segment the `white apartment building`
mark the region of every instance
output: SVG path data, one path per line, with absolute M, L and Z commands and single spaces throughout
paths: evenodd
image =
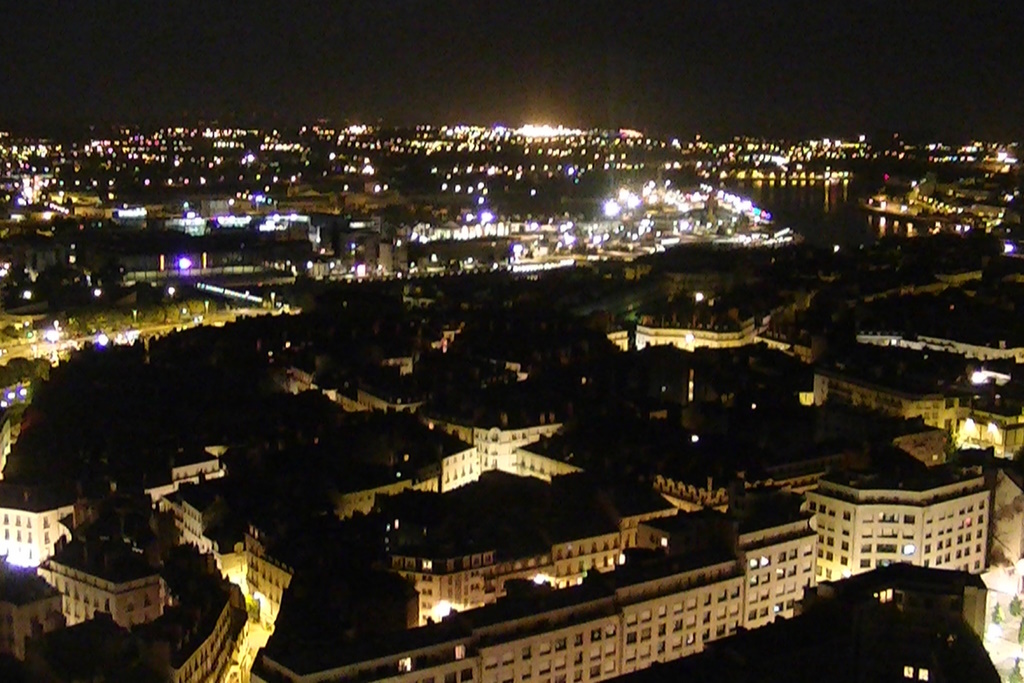
M 728 514 L 707 510 L 691 514 L 681 514 L 673 518 L 650 520 L 639 525 L 638 540 L 640 546 L 653 549 L 662 548 L 673 554 L 713 549 L 712 538 L 727 541 L 743 570 L 744 595 L 740 623 L 747 629 L 770 624 L 778 618 L 793 617 L 796 604 L 802 599 L 805 590 L 816 585 L 815 561 L 817 540 L 814 516 L 799 512 L 800 498 L 794 496 L 777 502 L 771 496 L 757 509 L 748 513 L 732 512 Z M 742 498 L 736 507 L 743 506 Z
M 815 514 L 818 534 L 817 561 L 819 580 L 835 580 L 868 571 L 873 568 L 901 562 L 923 567 L 935 567 L 979 573 L 986 568 L 989 492 L 981 470 L 970 470 L 960 476 L 944 469 L 902 481 L 877 475 L 848 476 L 839 474 L 823 477 L 818 489 L 806 493 L 807 509 Z
M 748 620 L 748 606 L 760 603 L 761 575 L 771 587 L 768 606 L 778 601 L 773 587 L 783 585 L 783 599 L 789 577 L 803 583 L 792 599 L 797 599 L 805 586 L 814 584 L 814 534 L 807 535 L 808 519 L 803 518 L 803 532 L 787 524 L 739 534 L 749 553 L 741 557 L 720 554 L 662 558 L 633 565 L 630 559 L 615 575 L 615 586 L 597 581 L 533 597 L 517 595 L 387 639 L 392 648 L 367 658 L 358 641 L 334 653 L 337 665 L 322 661 L 319 648 L 310 648 L 318 660 L 312 667 L 296 652 L 275 653 L 272 642 L 253 669 L 253 682 L 384 681 L 404 683 L 586 683 L 608 679 L 703 651 L 705 645 L 738 630 L 768 623 L 759 614 Z M 793 578 L 788 576 L 790 566 L 798 568 Z M 757 593 L 758 601 L 751 602 L 750 591 Z M 752 588 L 750 576 L 760 577 Z M 773 618 L 782 613 L 769 609 Z M 785 576 L 776 578 L 780 568 Z
M 38 574 L 63 595 L 62 608 L 68 627 L 92 619 L 99 612 L 110 614 L 116 624 L 125 628 L 153 621 L 163 613 L 166 591 L 163 580 L 158 573 L 137 556 L 123 556 L 113 557 L 97 551 L 92 556 L 81 542 L 72 541 L 39 568 Z
M 618 588 L 607 590 L 588 585 L 550 594 L 545 601 L 521 603 L 515 598 L 456 616 L 455 620 L 427 626 L 394 640 L 394 652 L 310 672 L 299 662 L 279 661 L 266 652 L 253 670 L 253 682 L 345 680 L 392 681 L 407 683 L 531 683 L 559 683 L 600 681 L 699 652 L 710 642 L 734 632 L 743 624 L 744 572 L 735 559 L 724 558 L 720 561 L 678 567 L 667 573 L 636 576 Z M 417 646 L 402 648 L 402 642 L 415 639 Z
M 804 590 L 816 585 L 815 547 L 817 543 L 814 520 L 798 519 L 769 525 L 741 523 L 736 540 L 738 553 L 745 567 L 745 611 L 744 626 L 749 629 L 769 624 L 779 618 L 793 617 L 795 605 L 803 598 Z
M 70 538 L 70 531 L 63 521 L 71 517 L 74 511 L 74 503 L 72 498 L 63 499 L 44 492 L 4 483 L 0 487 L 0 556 L 6 556 L 7 562 L 15 566 L 36 567 L 53 555 L 58 540 Z
M 657 327 L 649 325 L 638 325 L 636 329 L 636 348 L 641 351 L 648 346 L 661 345 L 670 345 L 686 351 L 692 351 L 698 348 L 711 348 L 716 349 L 735 348 L 754 344 L 756 330 L 753 318 L 748 318 L 735 327 L 708 328 L 698 327 Z

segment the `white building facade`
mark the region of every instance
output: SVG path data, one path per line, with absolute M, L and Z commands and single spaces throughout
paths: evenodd
M 895 486 L 880 488 L 870 483 L 840 482 L 828 477 L 822 479 L 818 489 L 806 494 L 808 510 L 815 514 L 818 534 L 818 580 L 830 581 L 865 572 L 874 568 L 900 562 L 926 567 L 935 567 L 979 573 L 985 569 L 988 540 L 988 511 L 989 492 L 981 471 L 956 481 L 912 488 Z

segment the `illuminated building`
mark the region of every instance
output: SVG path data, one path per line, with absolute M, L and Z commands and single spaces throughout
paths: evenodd
M 420 622 L 437 621 L 446 614 L 490 604 L 505 594 L 508 583 L 519 578 L 561 589 L 579 584 L 589 575 L 613 571 L 620 563 L 624 549 L 635 546 L 638 527 L 647 520 L 676 514 L 677 509 L 656 494 L 619 496 L 599 491 L 585 475 L 559 476 L 548 482 L 536 477 L 521 477 L 501 472 L 487 472 L 475 483 L 442 496 L 430 497 L 410 493 L 380 502 L 382 512 L 388 520 L 387 533 L 391 571 L 413 581 L 420 598 Z M 496 540 L 488 541 L 495 525 L 506 527 Z M 561 501 L 574 500 L 570 507 Z
M 239 586 L 243 585 L 246 571 L 246 558 L 243 539 L 236 540 L 232 532 L 224 533 L 223 525 L 230 513 L 217 485 L 226 480 L 221 479 L 201 484 L 189 484 L 181 486 L 178 491 L 160 499 L 157 504 L 159 509 L 172 515 L 178 532 L 180 545 L 192 545 L 202 554 L 212 554 L 223 577 Z
M 237 653 L 247 625 L 244 599 L 237 587 L 232 586 L 228 591 L 206 591 L 206 601 L 201 605 L 185 604 L 168 608 L 160 618 L 138 630 L 144 649 L 158 669 L 169 674 L 168 679 L 174 683 L 202 683 L 225 680 L 232 670 L 238 675 Z
M 163 580 L 157 571 L 131 549 L 115 541 L 97 544 L 75 540 L 67 543 L 39 568 L 39 574 L 63 596 L 63 613 L 68 625 L 72 626 L 94 618 L 99 613 L 109 613 L 117 625 L 127 628 L 154 620 L 163 613 L 166 592 Z
M 683 350 L 692 351 L 697 348 L 711 348 L 716 349 L 741 347 L 754 343 L 755 327 L 753 317 L 734 324 L 723 323 L 712 327 L 661 327 L 650 324 L 636 326 L 636 346 L 637 350 L 656 345 L 671 345 Z
M 267 554 L 263 531 L 251 525 L 245 536 L 246 570 L 245 577 L 249 595 L 258 603 L 262 621 L 273 623 L 279 611 L 284 593 L 290 584 L 294 573 L 291 568 Z
M 862 473 L 837 472 L 824 476 L 817 489 L 806 494 L 808 509 L 815 514 L 818 533 L 818 580 L 838 579 L 897 563 L 907 563 L 923 567 L 935 567 L 979 573 L 985 569 L 988 540 L 988 505 L 990 493 L 981 470 L 967 470 L 961 473 L 945 466 L 926 469 L 920 466 L 919 470 L 904 474 L 873 471 Z
M 648 521 L 640 525 L 638 540 L 641 547 L 663 550 L 673 555 L 712 550 L 718 547 L 728 547 L 744 569 L 744 601 L 730 606 L 730 616 L 736 616 L 736 609 L 742 610 L 741 620 L 745 628 L 759 627 L 779 619 L 793 617 L 795 606 L 802 598 L 805 590 L 816 585 L 815 550 L 818 541 L 812 515 L 800 512 L 801 497 L 773 490 L 744 492 L 734 485 L 728 513 L 707 510 Z
M 437 428 L 477 447 L 480 456 L 479 471 L 495 470 L 518 474 L 515 455 L 519 448 L 534 443 L 544 437 L 553 435 L 562 427 L 561 421 L 556 423 L 554 413 L 541 413 L 537 421 L 527 421 L 517 424 L 510 424 L 509 412 L 501 412 L 494 426 L 486 425 L 486 420 L 479 422 L 464 421 L 456 418 L 450 419 L 438 416 L 426 416 L 422 418 L 431 429 Z
M 822 680 L 822 666 L 830 669 L 826 679 L 840 683 L 867 683 L 871 681 L 974 681 L 992 683 L 1002 681 L 982 641 L 986 614 L 987 589 L 979 577 L 962 572 L 919 568 L 908 565 L 895 565 L 847 580 L 823 584 L 809 590 L 795 618 L 738 634 L 692 657 L 648 669 L 624 678 L 622 683 L 661 683 L 671 681 L 759 681 L 765 683 L 815 683 Z
M 0 555 L 6 556 L 8 563 L 18 566 L 35 567 L 53 555 L 56 545 L 60 540 L 70 538 L 70 531 L 65 524 L 74 511 L 73 497 L 62 497 L 40 489 L 31 489 L 7 483 L 0 483 Z
M 814 404 L 820 406 L 829 400 L 877 411 L 885 414 L 908 419 L 920 417 L 928 425 L 942 429 L 951 430 L 957 422 L 958 399 L 937 391 L 925 391 L 909 385 L 897 376 L 888 375 L 883 379 L 869 381 L 853 374 L 826 368 L 820 368 L 815 371 L 814 386 Z
M 276 648 L 274 636 L 253 668 L 253 681 L 272 683 L 324 680 L 394 681 L 404 683 L 428 680 L 451 683 L 525 681 L 600 681 L 701 652 L 706 645 L 745 628 L 748 597 L 747 552 L 741 557 L 722 550 L 667 558 L 631 553 L 618 571 L 561 591 L 544 586 L 518 585 L 494 604 L 453 615 L 443 621 L 376 640 L 372 652 L 364 641 L 310 643 L 307 648 Z M 797 543 L 799 561 L 813 560 L 814 534 Z M 752 537 L 749 556 L 758 560 L 768 547 Z M 790 538 L 784 526 L 773 532 L 765 525 L 765 538 Z M 813 586 L 813 571 L 808 571 L 806 578 Z M 773 556 L 769 572 L 777 570 Z M 755 618 L 752 627 L 764 623 Z

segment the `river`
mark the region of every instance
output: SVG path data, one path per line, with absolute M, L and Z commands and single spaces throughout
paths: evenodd
M 862 209 L 858 203 L 878 189 L 878 185 L 855 176 L 851 179 L 832 182 L 806 180 L 789 181 L 784 184 L 777 180 L 733 180 L 726 183 L 730 189 L 750 198 L 754 204 L 770 211 L 778 227 L 791 227 L 811 244 L 852 246 L 872 242 L 877 236 L 877 218 Z

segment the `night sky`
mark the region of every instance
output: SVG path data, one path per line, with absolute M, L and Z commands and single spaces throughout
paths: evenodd
M 937 136 L 1024 137 L 1024 0 L 701 0 L 652 1 L 638 0 L 373 0 L 280 1 L 176 0 L 89 1 L 33 0 L 4 3 L 0 47 L 0 123 L 10 126 L 127 122 L 168 123 L 216 119 L 227 122 L 296 123 L 326 117 L 336 122 L 437 123 L 549 122 L 588 126 L 630 126 L 677 135 L 849 135 L 886 129 Z

